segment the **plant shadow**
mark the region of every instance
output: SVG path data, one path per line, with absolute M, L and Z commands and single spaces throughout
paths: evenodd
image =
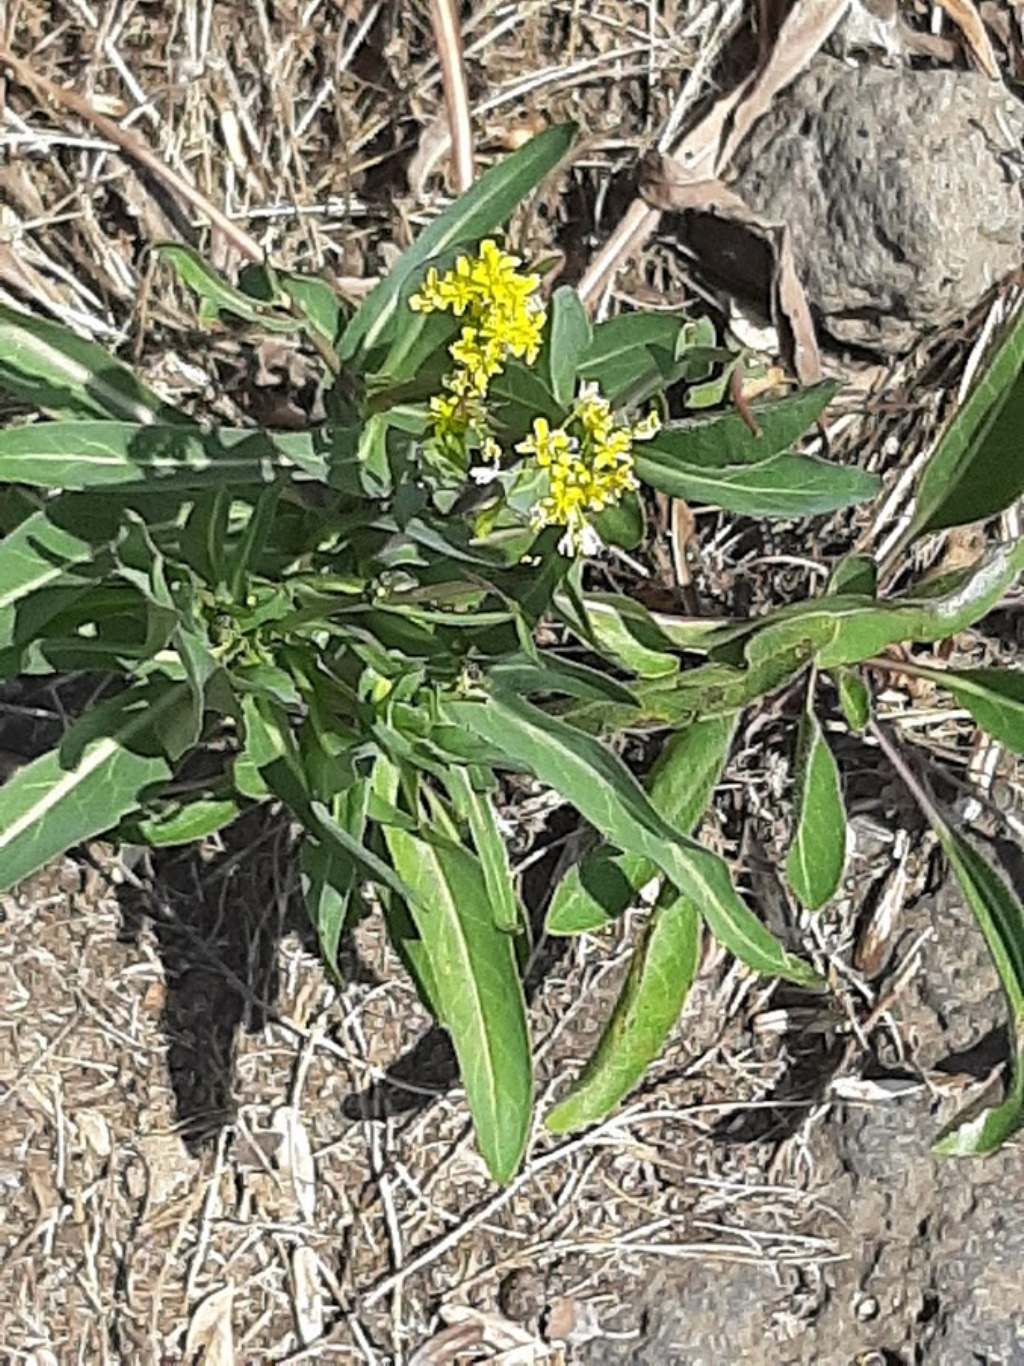
M 294 850 L 288 822 L 262 808 L 248 813 L 223 832 L 221 849 L 212 854 L 208 845 L 150 853 L 148 873 L 125 880 L 118 889 L 124 938 L 136 942 L 149 929 L 164 970 L 165 992 L 160 1023 L 168 1045 L 167 1061 L 178 1129 L 189 1151 L 197 1152 L 216 1140 L 222 1128 L 236 1119 L 236 1062 L 240 1037 L 259 1033 L 276 1015 L 281 992 L 280 946 L 285 937 L 294 933 L 308 952 L 316 953 L 316 938 L 299 898 L 289 894 L 288 866 Z M 358 965 L 345 963 L 355 979 L 361 970 Z

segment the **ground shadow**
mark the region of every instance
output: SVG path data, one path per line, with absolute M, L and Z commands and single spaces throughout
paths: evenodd
M 118 888 L 124 938 L 135 939 L 150 926 L 164 971 L 165 992 L 160 1024 L 168 1043 L 168 1066 L 180 1133 L 193 1152 L 216 1140 L 221 1128 L 235 1119 L 235 1062 L 240 1035 L 256 1033 L 274 1018 L 279 997 L 279 949 L 284 936 L 295 933 L 310 952 L 316 952 L 316 939 L 299 898 L 290 891 L 288 872 L 293 844 L 288 821 L 261 807 L 243 816 L 224 832 L 222 850 L 212 854 L 207 846 L 151 853 Z

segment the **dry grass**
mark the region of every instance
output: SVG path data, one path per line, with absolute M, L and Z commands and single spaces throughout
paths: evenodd
M 686 1259 L 738 1261 L 762 1274 L 820 1280 L 843 1251 L 842 1222 L 815 1187 L 808 1135 L 829 1115 L 828 1080 L 785 1099 L 795 1035 L 841 1042 L 839 1072 L 856 1072 L 860 1040 L 878 1026 L 903 1050 L 892 1009 L 916 966 L 919 944 L 901 947 L 883 992 L 856 969 L 865 930 L 851 896 L 820 922 L 798 921 L 768 867 L 785 838 L 788 777 L 780 718 L 770 710 L 741 744 L 706 834 L 748 880 L 772 923 L 799 937 L 839 984 L 837 1009 L 775 998 L 774 989 L 711 957 L 681 1030 L 638 1094 L 604 1125 L 568 1141 L 536 1135 L 521 1177 L 496 1193 L 475 1155 L 448 1051 L 372 925 L 361 928 L 343 988 L 329 982 L 296 923 L 286 832 L 262 826 L 241 847 L 160 870 L 125 867 L 99 848 L 90 866 L 66 860 L 7 900 L 0 949 L 0 1352 L 5 1360 L 159 1363 L 205 1351 L 205 1361 L 455 1361 L 423 1344 L 453 1323 L 475 1359 L 558 1362 L 640 1331 L 632 1300 L 655 1266 Z M 3 40 L 37 71 L 142 136 L 158 158 L 284 266 L 356 284 L 382 270 L 446 197 L 446 120 L 425 8 L 410 3 L 154 4 L 29 1 L 7 7 Z M 220 414 L 248 415 L 253 380 L 277 420 L 304 420 L 292 396 L 308 374 L 301 356 L 251 351 L 231 332 L 199 333 L 191 302 L 147 251 L 167 237 L 198 244 L 228 273 L 241 262 L 238 246 L 82 122 L 9 81 L 0 136 L 0 299 L 67 322 L 142 364 L 155 387 Z M 480 4 L 464 31 L 477 161 L 484 165 L 545 123 L 575 117 L 584 131 L 569 175 L 518 223 L 533 250 L 556 249 L 576 279 L 628 200 L 634 159 L 707 93 L 711 50 L 739 24 L 740 6 L 703 0 L 525 2 Z M 928 445 L 989 322 L 896 370 L 872 375 L 826 434 L 830 446 L 888 474 L 893 498 L 873 520 L 837 519 L 818 529 L 819 546 L 712 512 L 700 518 L 696 586 L 704 601 L 782 602 L 821 585 L 815 561 L 853 543 L 883 551 L 917 457 Z M 631 917 L 605 939 L 545 947 L 532 1006 L 541 1110 L 588 1052 L 627 964 Z M 881 702 L 971 777 L 1019 781 L 945 706 L 895 687 Z M 602 306 L 680 304 L 689 294 L 684 262 L 661 241 L 620 279 Z M 927 875 L 921 852 L 873 832 L 864 796 L 854 885 L 901 877 L 900 895 Z M 483 1316 L 459 1323 L 453 1306 L 469 1304 Z M 748 1126 L 749 1145 L 722 1143 Z

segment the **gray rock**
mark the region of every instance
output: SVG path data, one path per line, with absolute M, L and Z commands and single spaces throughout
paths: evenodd
M 990 286 L 1020 266 L 1024 209 L 1015 169 L 1024 136 L 1024 107 L 1001 85 L 976 74 L 944 69 L 917 70 L 867 65 L 854 66 L 823 56 L 775 101 L 743 143 L 735 159 L 732 183 L 751 208 L 772 222 L 790 225 L 798 268 L 810 299 L 837 340 L 893 351 L 906 350 L 923 330 L 948 324 L 967 313 Z

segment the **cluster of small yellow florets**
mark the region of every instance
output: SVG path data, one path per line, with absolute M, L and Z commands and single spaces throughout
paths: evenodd
M 460 256 L 452 269 L 443 275 L 430 268 L 419 291 L 410 298 L 410 307 L 419 313 L 449 312 L 465 321 L 459 336 L 448 350 L 457 367 L 444 378 L 445 393 L 432 397 L 430 407 L 434 437 L 440 447 L 455 457 L 464 454 L 470 441 L 479 447 L 485 460 L 498 461 L 501 452 L 489 431 L 484 401 L 491 380 L 500 373 L 509 356 L 533 364 L 539 352 L 545 320 L 544 308 L 536 294 L 541 277 L 519 273 L 520 259 L 502 251 L 493 240 L 483 240 L 475 257 Z
M 653 411 L 633 426 L 616 426 L 609 401 L 593 385 L 584 387 L 565 425 L 552 431 L 544 418 L 535 418 L 532 433 L 516 447 L 519 452 L 533 456 L 537 464 L 548 472 L 549 492 L 534 507 L 533 522 L 539 528 L 554 525 L 566 528 L 558 547 L 563 554 L 595 553 L 602 544 L 588 517 L 619 501 L 626 493 L 638 487 L 634 469 L 633 443 L 653 437 L 661 425 L 657 414 Z
M 484 240 L 475 256 L 461 256 L 444 276 L 430 268 L 419 291 L 410 298 L 410 308 L 419 313 L 447 312 L 465 320 L 458 338 L 448 349 L 456 367 L 443 379 L 444 392 L 429 400 L 433 439 L 439 449 L 462 464 L 472 449 L 479 451 L 482 463 L 469 472 L 483 483 L 497 478 L 502 452 L 490 429 L 486 403 L 489 385 L 511 356 L 531 366 L 539 354 L 546 316 L 537 295 L 539 276 L 519 274 L 519 259 L 502 251 L 493 241 Z M 565 528 L 558 547 L 564 554 L 594 553 L 602 544 L 589 518 L 636 488 L 633 442 L 653 438 L 661 423 L 654 412 L 632 426 L 616 425 L 609 401 L 592 384 L 584 387 L 563 426 L 552 430 L 544 417 L 534 419 L 532 433 L 515 448 L 547 473 L 547 491 L 533 507 L 533 526 Z

